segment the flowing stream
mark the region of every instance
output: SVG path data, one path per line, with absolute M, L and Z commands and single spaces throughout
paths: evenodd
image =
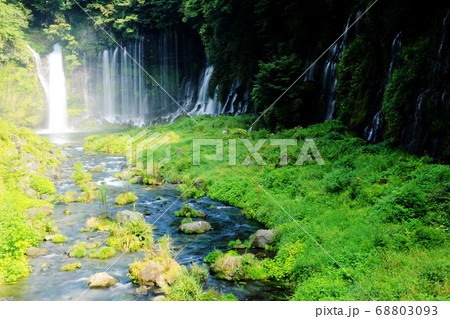
M 79 242 L 104 242 L 109 232 L 80 232 L 89 216 L 99 216 L 103 213 L 97 200 L 92 203 L 73 203 L 56 205 L 52 218 L 61 233 L 69 239 L 61 245 L 50 242 L 43 242 L 40 247 L 47 249 L 51 254 L 29 259 L 33 270 L 31 274 L 14 285 L 0 286 L 0 299 L 20 300 L 148 300 L 160 293 L 157 288 L 146 295 L 136 294 L 136 287 L 127 275 L 130 263 L 143 258 L 143 252 L 125 253 L 118 252 L 115 257 L 105 260 L 85 258 L 69 258 L 67 253 L 73 245 Z M 156 220 L 154 234 L 155 240 L 168 233 L 174 241 L 174 247 L 178 254 L 176 259 L 180 264 L 187 265 L 195 261 L 201 263 L 204 257 L 215 248 L 226 249 L 229 241 L 238 239 L 245 240 L 262 226 L 256 222 L 249 220 L 237 208 L 225 205 L 205 197 L 190 201 L 190 206 L 207 214 L 206 220 L 213 226 L 209 232 L 202 234 L 184 234 L 177 231 L 182 219 L 174 214 L 186 203 L 181 199 L 177 200 L 180 194 L 175 185 L 167 184 L 152 188 L 138 184 L 130 186 L 139 199 L 135 207 L 137 211 L 144 213 L 147 222 L 152 223 Z M 87 170 L 97 166 L 105 166 L 105 171 L 92 173 L 93 181 L 98 183 L 106 182 L 109 188 L 109 214 L 113 215 L 119 211 L 127 209 L 132 210 L 132 205 L 116 206 L 113 202 L 117 195 L 126 191 L 122 181 L 114 177 L 115 173 L 120 172 L 127 160 L 123 157 L 102 154 L 86 155 L 81 146 L 86 133 L 68 133 L 48 136 L 57 146 L 63 146 L 68 159 L 62 163 L 64 174 L 57 184 L 57 192 L 63 194 L 70 191 L 79 191 L 79 187 L 69 178 L 74 162 L 80 158 Z M 285 290 L 270 283 L 255 282 L 237 283 L 218 279 L 210 274 L 206 288 L 211 287 L 225 294 L 232 292 L 239 300 L 263 300 L 284 299 Z M 88 289 L 86 282 L 90 275 L 104 271 L 118 279 L 118 283 L 112 287 L 104 289 Z M 60 266 L 75 262 L 82 262 L 82 268 L 72 272 L 60 271 Z M 72 212 L 69 216 L 64 213 L 65 208 Z

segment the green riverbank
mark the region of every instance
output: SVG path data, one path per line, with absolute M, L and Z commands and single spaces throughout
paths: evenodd
M 293 287 L 292 300 L 367 300 L 371 298 L 378 300 L 446 300 L 449 294 L 449 272 L 448 245 L 450 169 L 447 165 L 433 164 L 428 157 L 418 158 L 384 144 L 373 145 L 353 136 L 336 120 L 304 128 L 299 127 L 273 134 L 265 130 L 247 132 L 253 118 L 247 116 L 233 117 L 221 116 L 217 117 L 201 116 L 195 118 L 197 125 L 189 118 L 183 117 L 171 124 L 148 127 L 153 132 L 158 132 L 170 137 L 171 159 L 158 173 L 169 182 L 182 182 L 179 187 L 189 198 L 207 195 L 212 199 L 243 208 L 246 215 L 278 230 L 275 243 L 267 249 L 277 252 L 274 258 L 263 262 L 263 272 L 266 277 L 286 282 Z M 126 154 L 126 141 L 144 129 L 134 129 L 125 132 L 88 137 L 85 146 L 86 151 L 97 151 L 115 154 Z M 271 146 L 267 140 L 258 151 L 266 165 L 257 165 L 240 139 L 249 139 L 253 145 L 260 139 L 298 139 L 298 146 L 288 146 L 288 165 L 280 165 L 279 146 Z M 199 138 L 210 139 L 224 139 L 224 156 L 222 160 L 207 159 L 204 154 L 216 154 L 213 146 L 202 147 L 201 165 L 192 165 L 193 154 L 192 141 Z M 313 138 L 326 164 L 317 166 L 316 161 L 307 161 L 301 165 L 295 165 L 305 139 Z M 236 140 L 237 165 L 229 165 L 230 140 Z M 347 271 L 345 272 L 289 217 L 287 212 Z M 155 151 L 155 159 L 163 159 L 167 148 L 162 147 Z M 280 210 L 277 201 L 286 211 Z

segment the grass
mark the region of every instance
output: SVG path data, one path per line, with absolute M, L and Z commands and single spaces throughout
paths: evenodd
M 195 118 L 199 125 L 193 125 L 190 118 L 181 118 L 171 124 L 151 126 L 152 131 L 180 136 L 168 145 L 171 149 L 171 161 L 161 168 L 159 174 L 169 182 L 182 182 L 179 188 L 188 197 L 208 196 L 214 200 L 242 208 L 244 214 L 261 222 L 268 228 L 278 229 L 274 245 L 275 257 L 264 262 L 264 268 L 269 278 L 289 283 L 293 300 L 367 300 L 371 298 L 329 258 L 278 205 L 279 204 L 314 238 L 377 300 L 448 300 L 449 280 L 448 236 L 450 203 L 450 167 L 432 162 L 428 156 L 420 158 L 408 154 L 385 143 L 374 145 L 354 136 L 339 121 L 330 121 L 305 128 L 298 127 L 273 134 L 265 130 L 247 131 L 253 119 L 249 116 L 230 117 L 224 116 L 213 117 L 201 116 Z M 288 146 L 288 165 L 280 165 L 279 147 L 271 146 L 267 140 L 259 151 L 266 165 L 248 165 L 247 155 L 255 161 L 239 138 L 247 138 L 254 146 L 258 139 L 297 139 L 297 146 Z M 104 151 L 112 139 L 118 142 L 112 151 L 125 154 L 126 139 L 139 133 L 143 129 L 134 129 L 126 132 L 88 138 L 86 147 Z M 224 158 L 218 161 L 204 155 L 215 154 L 215 147 L 202 147 L 201 165 L 192 165 L 193 154 L 192 145 L 195 138 L 224 139 Z M 326 164 L 319 165 L 314 161 L 305 161 L 302 166 L 295 164 L 306 138 L 313 138 Z M 230 142 L 236 138 L 236 165 L 229 165 Z M 154 153 L 156 162 L 164 157 L 166 149 L 162 147 Z M 229 134 L 221 134 L 224 128 Z
M 196 218 L 197 217 L 204 217 L 205 215 L 205 214 L 201 212 L 196 210 L 189 206 L 189 204 L 184 204 L 186 205 L 183 205 L 182 209 L 181 209 L 175 213 L 176 216 L 181 217 L 188 217 L 188 218 L 192 217 Z
M 86 247 L 86 243 L 84 242 L 80 242 L 82 243 L 78 243 L 74 246 L 72 248 L 69 252 L 69 256 L 71 257 L 78 258 L 84 258 L 87 254 Z

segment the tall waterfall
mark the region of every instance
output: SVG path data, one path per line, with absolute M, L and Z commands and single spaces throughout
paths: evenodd
M 399 62 L 402 45 L 401 38 L 402 32 L 399 32 L 392 42 L 391 47 L 391 59 L 388 70 L 386 83 L 384 87 L 384 91 L 387 88 L 392 77 L 393 71 L 399 67 Z M 376 112 L 370 124 L 365 128 L 364 132 L 364 136 L 366 140 L 374 143 L 379 141 L 381 137 L 381 128 L 382 120 L 381 122 L 382 113 L 381 104 L 379 108 Z
M 46 57 L 46 66 L 43 62 L 39 54 L 30 47 L 29 48 L 34 57 L 37 71 L 39 79 L 44 90 L 48 108 L 48 118 L 47 127 L 50 132 L 63 132 L 68 130 L 67 113 L 67 105 L 66 82 L 64 72 L 62 51 L 61 47 L 58 43 L 53 46 L 53 51 Z

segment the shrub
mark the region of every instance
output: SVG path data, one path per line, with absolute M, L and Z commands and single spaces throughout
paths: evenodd
M 54 194 L 56 191 L 55 186 L 51 180 L 48 177 L 44 176 L 33 175 L 30 179 L 30 188 L 36 191 L 40 194 Z

